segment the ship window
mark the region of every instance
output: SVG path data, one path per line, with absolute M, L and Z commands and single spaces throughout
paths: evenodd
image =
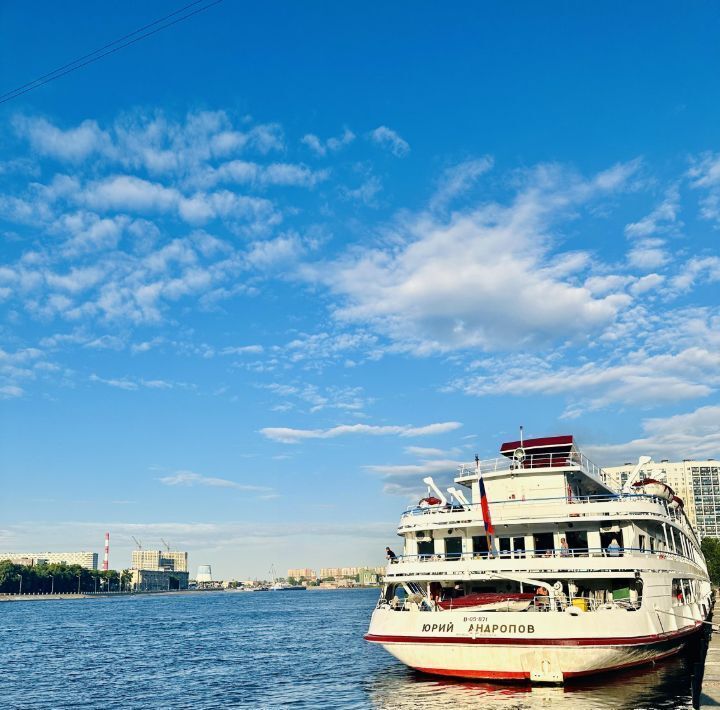
M 678 605 L 684 603 L 684 595 L 682 587 L 682 580 L 678 579 L 673 579 L 671 589 L 672 603 Z
M 433 541 L 418 541 L 417 548 L 418 546 L 418 555 L 421 559 L 431 557 L 434 553 L 434 545 Z
M 644 552 L 646 548 L 646 536 L 642 534 L 638 536 L 638 546 L 640 550 Z
M 571 556 L 587 556 L 588 552 L 588 539 L 586 531 L 566 531 L 565 536 Z
M 654 553 L 655 549 L 655 541 L 654 537 L 650 537 L 649 541 L 650 545 L 650 549 L 651 553 Z
M 487 557 L 489 552 L 487 538 L 486 536 L 473 536 L 472 540 L 473 544 L 473 555 L 476 556 Z
M 445 539 L 445 554 L 447 560 L 457 560 L 461 558 L 462 554 L 462 537 L 450 537 Z
M 533 536 L 534 546 L 534 551 L 536 556 L 550 556 L 553 554 L 554 546 L 554 537 L 552 532 L 548 532 L 546 533 L 537 533 Z
M 498 540 L 498 547 L 499 553 L 501 558 L 505 559 L 510 558 L 511 546 L 511 542 L 509 537 L 499 537 Z
M 686 603 L 693 603 L 693 595 L 691 585 L 689 580 L 681 580 L 685 597 Z
M 525 537 L 516 537 L 512 539 L 513 548 L 514 552 L 514 556 L 519 557 L 525 557 Z

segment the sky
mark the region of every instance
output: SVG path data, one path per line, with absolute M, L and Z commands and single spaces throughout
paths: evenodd
M 572 434 L 595 463 L 616 466 L 646 453 L 657 459 L 720 457 L 720 168 L 719 15 L 713 3 L 471 3 L 243 3 L 225 1 L 181 23 L 0 106 L 0 548 L 5 551 L 102 550 L 104 531 L 111 533 L 111 567 L 128 567 L 135 536 L 146 549 L 188 549 L 191 569 L 210 563 L 216 577 L 246 579 L 293 567 L 381 565 L 403 509 L 422 494 L 425 474 L 448 484 L 460 462 L 496 457 L 501 443 L 525 435 Z M 174 3 L 72 4 L 33 2 L 0 4 L 0 93 L 4 93 L 180 8 Z

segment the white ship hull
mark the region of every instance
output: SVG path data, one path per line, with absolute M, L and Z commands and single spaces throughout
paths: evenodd
M 672 613 L 697 619 L 678 627 L 673 616 L 661 619 L 661 614 L 622 610 L 581 614 L 577 616 L 536 613 L 490 612 L 479 614 L 463 611 L 397 613 L 391 610 L 378 609 L 374 612 L 366 640 L 381 645 L 401 662 L 419 671 L 445 676 L 491 680 L 507 680 L 558 683 L 577 677 L 636 666 L 660 660 L 679 652 L 701 629 L 701 610 L 688 607 L 681 610 L 676 607 Z

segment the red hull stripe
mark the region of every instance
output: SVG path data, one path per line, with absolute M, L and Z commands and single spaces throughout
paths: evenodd
M 530 680 L 530 674 L 522 671 L 495 671 L 473 670 L 440 669 L 416 667 L 415 670 L 425 673 L 431 674 L 464 678 L 472 678 L 492 680 L 492 679 L 505 680 Z
M 571 646 L 627 646 L 646 645 L 681 638 L 694 633 L 699 629 L 702 622 L 696 622 L 695 626 L 675 632 L 663 634 L 631 637 L 575 638 L 560 639 L 556 638 L 532 638 L 488 637 L 477 638 L 467 637 L 435 637 L 413 636 L 398 636 L 365 634 L 365 640 L 376 643 L 398 643 L 421 644 L 431 643 L 448 644 L 494 645 Z
M 424 673 L 453 677 L 483 679 L 488 680 L 530 680 L 530 673 L 522 671 L 499 671 L 444 669 L 418 667 L 414 669 Z M 645 659 L 592 670 L 573 672 L 563 672 L 563 678 L 567 679 L 627 669 L 652 663 L 666 658 L 679 652 L 681 645 L 677 647 L 650 659 Z

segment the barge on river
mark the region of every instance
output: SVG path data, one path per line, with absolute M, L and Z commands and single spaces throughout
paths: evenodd
M 365 638 L 380 645 L 408 666 L 427 673 L 465 678 L 560 683 L 577 677 L 654 662 L 679 652 L 699 631 L 710 610 L 711 587 L 700 543 L 684 512 L 682 501 L 663 482 L 642 480 L 641 467 L 651 459 L 642 457 L 622 490 L 615 491 L 602 480 L 601 471 L 580 452 L 571 435 L 503 443 L 498 459 L 462 465 L 447 496 L 430 477 L 423 480 L 429 487 L 429 496 L 403 513 L 397 532 L 404 540 L 403 553 L 387 564 L 384 586 Z

